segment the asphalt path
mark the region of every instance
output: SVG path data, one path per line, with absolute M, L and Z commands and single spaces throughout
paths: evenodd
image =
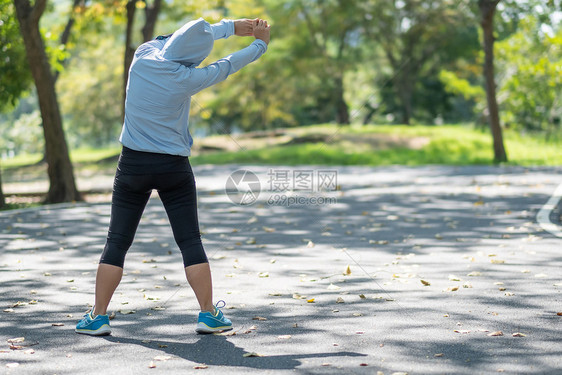
M 75 324 L 93 302 L 95 271 L 105 240 L 110 211 L 109 203 L 69 204 L 0 213 L 0 374 L 99 374 L 213 373 L 392 374 L 562 374 L 562 246 L 562 239 L 542 228 L 536 217 L 562 182 L 562 168 L 430 167 L 275 167 L 231 165 L 194 167 L 198 189 L 200 222 L 204 244 L 211 262 L 216 300 L 226 300 L 225 314 L 233 320 L 235 329 L 227 335 L 198 335 L 194 331 L 198 309 L 192 292 L 185 282 L 181 262 L 164 210 L 157 196 L 150 200 L 125 263 L 125 274 L 110 306 L 113 335 L 100 338 L 74 334 Z M 234 205 L 224 189 L 230 174 L 239 169 L 251 171 L 259 177 L 261 191 L 254 204 Z M 307 171 L 337 172 L 337 190 L 283 191 L 275 181 Z

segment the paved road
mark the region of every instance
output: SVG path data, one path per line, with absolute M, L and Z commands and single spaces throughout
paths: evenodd
M 322 204 L 283 206 L 267 200 L 281 193 L 269 191 L 269 167 L 244 166 L 258 175 L 263 189 L 256 203 L 245 207 L 233 204 L 223 191 L 229 174 L 242 166 L 195 166 L 203 240 L 213 268 L 216 299 L 227 301 L 225 312 L 235 323 L 234 336 L 202 336 L 194 333 L 197 305 L 182 276 L 181 256 L 177 250 L 163 209 L 157 197 L 150 201 L 125 266 L 126 273 L 109 309 L 116 312 L 112 337 L 95 338 L 74 334 L 74 325 L 92 301 L 95 271 L 106 233 L 110 210 L 108 203 L 63 205 L 0 214 L 0 374 L 98 374 L 102 368 L 107 374 L 229 373 L 376 374 L 487 374 L 491 373 L 560 374 L 562 370 L 562 302 L 562 239 L 542 230 L 535 220 L 538 211 L 562 181 L 561 168 L 423 167 L 361 168 L 272 167 L 276 178 L 307 170 L 336 169 L 338 190 L 311 194 L 336 200 Z M 21 350 L 10 350 L 7 340 L 24 336 Z M 255 352 L 262 357 L 244 357 Z M 489 336 L 500 330 L 503 336 Z

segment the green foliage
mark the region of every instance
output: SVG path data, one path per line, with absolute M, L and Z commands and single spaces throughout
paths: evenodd
M 502 120 L 506 125 L 521 127 L 532 130 L 544 130 L 550 133 L 557 131 L 560 125 L 562 100 L 562 27 L 552 34 L 540 31 L 540 25 L 535 17 L 530 17 L 521 21 L 518 31 L 509 38 L 497 44 L 497 63 L 504 75 L 500 83 L 499 95 L 501 99 L 501 110 Z
M 21 35 L 12 0 L 0 0 L 0 112 L 9 110 L 15 107 L 21 95 L 29 89 L 32 79 L 26 58 L 25 49 Z

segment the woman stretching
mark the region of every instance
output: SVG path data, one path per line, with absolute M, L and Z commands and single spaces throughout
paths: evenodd
M 225 20 L 212 25 L 201 18 L 188 23 L 172 34 L 144 43 L 137 49 L 130 69 L 126 95 L 124 124 L 120 138 L 123 148 L 120 156 L 114 181 L 109 229 L 106 244 L 97 269 L 94 306 L 76 326 L 76 332 L 91 335 L 106 335 L 111 333 L 107 308 L 114 292 L 121 281 L 125 256 L 132 242 L 143 211 L 153 189 L 157 190 L 165 208 L 177 243 L 181 251 L 187 279 L 195 294 L 201 309 L 196 329 L 200 334 L 232 329 L 232 323 L 213 302 L 211 271 L 201 240 L 198 222 L 195 179 L 188 159 L 193 142 L 188 126 L 191 95 L 222 81 L 266 52 L 270 37 L 270 27 L 265 20 Z M 232 35 L 256 37 L 249 46 L 203 68 L 196 67 L 210 54 L 215 39 L 226 38 Z

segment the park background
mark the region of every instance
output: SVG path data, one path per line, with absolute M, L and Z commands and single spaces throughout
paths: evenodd
M 201 0 L 195 1 L 127 0 L 86 0 L 58 1 L 0 0 L 0 136 L 1 174 L 0 205 L 8 208 L 85 199 L 89 189 L 76 185 L 76 178 L 113 173 L 119 149 L 118 139 L 122 123 L 124 90 L 127 70 L 136 46 L 159 35 L 171 33 L 185 22 L 200 17 L 212 22 L 228 19 L 264 17 L 272 26 L 272 39 L 267 54 L 226 81 L 194 96 L 189 126 L 195 139 L 192 164 L 217 163 L 357 165 L 493 164 L 533 166 L 562 164 L 560 119 L 562 114 L 562 4 L 557 0 L 503 1 L 450 0 L 436 1 L 405 0 L 387 1 L 363 0 Z M 234 37 L 218 41 L 204 65 L 248 45 L 253 38 Z M 21 191 L 22 182 L 40 188 Z

